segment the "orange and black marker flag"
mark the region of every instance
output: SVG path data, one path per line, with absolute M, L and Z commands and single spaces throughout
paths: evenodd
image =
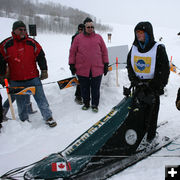
M 8 87 L 9 90 L 9 94 L 20 95 L 34 95 L 36 90 L 34 86 L 30 87 Z
M 79 82 L 76 77 L 72 77 L 68 78 L 58 81 L 59 88 L 62 89 L 68 88 L 76 85 L 80 83 Z

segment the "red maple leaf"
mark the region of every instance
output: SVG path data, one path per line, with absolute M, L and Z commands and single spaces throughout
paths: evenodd
M 60 164 L 57 166 L 62 169 L 66 166 L 65 165 L 61 163 L 62 164 Z

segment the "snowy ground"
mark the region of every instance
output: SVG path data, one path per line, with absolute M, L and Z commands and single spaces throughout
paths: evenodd
M 119 81 L 120 87 L 116 87 L 115 72 L 109 72 L 107 76 L 103 77 L 101 89 L 101 95 L 99 108 L 99 112 L 96 114 L 89 110 L 85 112 L 81 110 L 81 106 L 76 104 L 74 101 L 74 97 L 75 87 L 64 90 L 60 90 L 57 84 L 55 81 L 71 76 L 68 65 L 68 59 L 71 36 L 59 34 L 38 34 L 36 39 L 42 46 L 46 54 L 49 70 L 49 78 L 43 81 L 44 89 L 52 111 L 54 119 L 58 122 L 58 126 L 54 128 L 50 128 L 45 125 L 39 112 L 30 116 L 31 123 L 26 122 L 24 123 L 19 121 L 16 104 L 13 104 L 16 115 L 16 120 L 9 120 L 8 122 L 4 122 L 2 132 L 0 135 L 0 175 L 14 168 L 30 164 L 52 153 L 61 151 L 76 138 L 80 135 L 92 125 L 108 113 L 112 107 L 119 103 L 123 97 L 122 90 L 124 86 L 129 86 L 126 68 L 119 72 Z M 180 165 L 180 150 L 169 151 L 165 148 L 164 149 L 144 160 L 116 175 L 110 178 L 112 180 L 137 180 L 153 180 L 151 179 L 165 180 L 165 165 Z M 159 116 L 159 122 L 166 120 L 170 122 L 159 132 L 163 135 L 166 135 L 172 137 L 179 133 L 180 123 L 179 118 L 180 114 L 175 106 L 175 101 L 178 88 L 180 85 L 180 76 L 179 76 L 171 72 L 167 88 L 167 96 L 161 96 L 161 102 Z M 180 56 L 179 52 L 180 44 L 180 37 L 176 36 L 179 30 L 159 27 L 154 27 L 155 40 L 157 40 L 161 37 L 163 37 L 162 43 L 164 43 L 166 47 L 169 59 L 172 56 L 174 64 L 180 68 Z M 134 25 L 126 25 L 112 24 L 114 30 L 112 33 L 112 42 L 107 44 L 107 34 L 102 34 L 107 46 L 126 45 L 130 47 L 134 39 Z M 0 18 L 0 26 L 1 28 L 0 41 L 9 36 L 12 28 L 13 19 Z M 5 89 L 0 89 L 4 102 L 7 97 Z M 31 98 L 34 109 L 38 109 L 36 104 L 33 98 Z M 168 148 L 176 148 L 179 146 L 171 146 Z M 8 116 L 11 116 L 9 111 Z

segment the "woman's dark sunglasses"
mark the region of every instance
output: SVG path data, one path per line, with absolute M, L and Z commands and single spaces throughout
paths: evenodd
M 92 28 L 93 30 L 94 26 L 88 26 L 85 28 L 89 28 L 87 29 Z

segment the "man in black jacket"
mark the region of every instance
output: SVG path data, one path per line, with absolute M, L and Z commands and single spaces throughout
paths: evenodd
M 134 31 L 135 35 L 135 39 L 128 55 L 127 62 L 127 67 L 129 80 L 131 81 L 131 85 L 138 89 L 142 85 L 146 95 L 147 96 L 152 98 L 149 99 L 151 103 L 146 105 L 145 112 L 145 120 L 147 123 L 147 141 L 151 142 L 154 138 L 156 134 L 157 123 L 160 101 L 160 95 L 164 94 L 164 88 L 167 84 L 170 71 L 169 63 L 166 51 L 164 45 L 158 43 L 154 40 L 153 29 L 151 23 L 147 22 L 141 22 L 136 25 Z
M 82 105 L 83 103 L 82 97 L 81 96 L 81 92 L 80 85 L 78 85 L 76 86 L 75 97 L 75 102 L 78 104 Z M 78 26 L 78 30 L 72 37 L 72 39 L 71 44 L 72 44 L 75 37 L 79 34 L 83 32 L 84 28 L 84 24 L 79 24 Z M 75 71 L 74 73 L 71 69 L 72 75 L 75 75 Z M 73 67 L 74 69 L 74 66 Z

